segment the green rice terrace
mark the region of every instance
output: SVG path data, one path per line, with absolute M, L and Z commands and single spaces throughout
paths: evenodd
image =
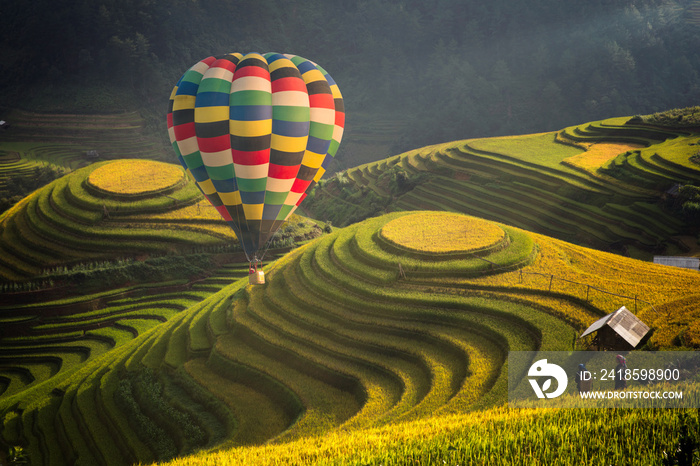
M 141 158 L 160 160 L 168 160 L 170 155 L 160 139 L 154 137 L 147 127 L 144 118 L 137 112 L 96 115 L 34 113 L 16 109 L 4 111 L 3 118 L 11 123 L 11 128 L 0 132 L 0 141 L 4 152 L 13 152 L 27 162 L 49 163 L 71 168 L 85 165 L 97 159 Z
M 530 135 L 459 141 L 431 146 L 346 170 L 321 183 L 315 197 L 305 200 L 304 208 L 314 217 L 332 221 L 335 225 L 344 226 L 381 212 L 424 209 L 460 212 L 506 223 L 578 244 L 650 260 L 652 254 L 685 255 L 699 253 L 697 199 L 693 200 L 693 214 L 681 213 L 675 194 L 666 192 L 677 186 L 696 190 L 700 180 L 700 133 L 696 107 L 674 117 L 616 118 L 570 127 L 557 132 Z
M 117 260 L 126 267 L 144 259 L 160 257 L 162 267 L 168 255 L 234 252 L 235 235 L 220 219 L 217 212 L 204 199 L 193 183 L 187 181 L 181 168 L 171 164 L 138 159 L 121 159 L 114 161 L 98 162 L 76 170 L 29 195 L 0 217 L 0 287 L 8 291 L 24 289 L 16 283 L 60 280 L 71 274 L 85 274 L 91 270 L 105 268 Z M 294 217 L 295 221 L 283 229 L 279 236 L 282 243 L 289 230 L 298 230 L 294 235 L 299 240 L 320 234 L 320 227 Z
M 184 290 L 139 287 L 80 299 L 3 307 L 3 328 L 13 328 L 3 339 L 2 393 L 0 407 L 4 416 L 2 439 L 10 445 L 23 445 L 35 464 L 123 464 L 161 460 L 213 447 L 222 454 L 230 447 L 253 445 L 272 439 L 277 446 L 332 432 L 360 432 L 392 425 L 414 425 L 424 419 L 447 419 L 484 409 L 487 416 L 500 416 L 507 386 L 504 363 L 508 350 L 544 349 L 565 350 L 577 347 L 576 334 L 626 296 L 639 304 L 640 316 L 661 315 L 658 338 L 649 340 L 650 347 L 666 347 L 665 330 L 684 333 L 684 344 L 700 346 L 700 335 L 685 331 L 698 311 L 682 305 L 683 298 L 698 292 L 700 276 L 695 272 L 669 268 L 584 249 L 504 225 L 492 224 L 474 250 L 463 237 L 443 253 L 402 245 L 391 232 L 392 222 L 434 220 L 428 213 L 396 213 L 362 222 L 318 239 L 287 254 L 269 267 L 265 286 L 250 286 L 231 269 Z M 668 430 L 661 442 L 675 443 L 671 417 L 653 411 L 647 415 Z M 600 291 L 584 300 L 580 288 L 564 280 L 574 274 Z M 557 284 L 537 279 L 537 273 L 553 269 L 556 260 L 571 265 L 558 267 Z M 646 458 L 660 457 L 659 445 L 643 449 Z
M 0 178 L 23 176 L 8 161 L 60 165 L 68 173 L 31 193 L 0 216 L 0 462 L 58 465 L 383 464 L 669 464 L 700 441 L 698 410 L 654 409 L 535 410 L 507 406 L 507 357 L 509 350 L 585 350 L 588 340 L 577 338 L 591 323 L 625 305 L 653 329 L 640 346 L 646 350 L 700 350 L 700 273 L 605 252 L 610 249 L 640 256 L 660 251 L 693 254 L 699 233 L 690 216 L 660 199 L 672 185 L 694 186 L 700 179 L 697 129 L 642 117 L 605 120 L 544 134 L 462 141 L 428 147 L 351 169 L 319 184 L 307 207 L 311 217 L 332 221 L 337 228 L 296 215 L 287 222 L 265 260 L 265 285 L 249 285 L 248 270 L 233 234 L 180 168 L 162 161 L 157 152 L 117 153 L 121 138 L 114 135 L 114 153 L 94 145 L 110 116 L 93 117 L 95 128 L 69 132 L 60 143 L 52 126 L 68 125 L 73 117 L 39 125 L 37 115 L 17 114 L 19 131 L 0 141 L 7 170 L 0 164 Z M 72 156 L 90 147 L 110 157 L 106 160 Z M 697 375 L 683 384 L 689 396 L 700 396 Z M 138 130 L 118 127 L 116 133 L 137 137 Z M 61 160 L 59 146 L 74 154 Z

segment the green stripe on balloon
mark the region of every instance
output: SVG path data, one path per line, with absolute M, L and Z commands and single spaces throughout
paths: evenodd
M 310 111 L 308 107 L 280 106 L 273 106 L 272 115 L 273 119 L 292 122 L 308 122 L 310 118 Z
M 230 105 L 237 105 L 244 106 L 259 105 L 272 106 L 271 93 L 263 91 L 247 90 L 242 90 L 240 91 L 235 91 L 231 93 L 230 101 Z
M 214 167 L 208 167 L 207 171 L 209 175 L 212 180 L 228 180 L 234 178 L 234 167 L 232 163 L 226 165 Z
M 280 192 L 266 191 L 265 198 L 265 204 L 279 205 L 283 204 L 286 199 L 288 195 L 288 192 Z
M 260 192 L 265 191 L 267 182 L 267 177 L 263 178 L 251 179 L 238 178 L 238 184 L 240 191 L 249 192 Z

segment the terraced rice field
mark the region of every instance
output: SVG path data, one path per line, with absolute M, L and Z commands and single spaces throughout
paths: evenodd
M 0 279 L 8 281 L 22 280 L 36 277 L 56 267 L 68 267 L 82 263 L 173 251 L 183 251 L 235 243 L 235 235 L 227 229 L 214 210 L 200 206 L 205 202 L 194 184 L 186 183 L 180 168 L 175 168 L 178 175 L 156 191 L 150 189 L 153 185 L 152 175 L 176 167 L 161 162 L 134 160 L 122 160 L 97 163 L 78 170 L 53 182 L 24 199 L 0 217 Z M 147 191 L 131 188 L 129 192 L 113 192 L 108 186 L 89 182 L 89 177 L 96 172 L 110 170 L 113 165 L 118 165 L 116 172 L 127 178 L 117 187 L 145 183 Z M 201 215 L 188 215 L 187 206 L 199 209 Z M 124 171 L 124 165 L 130 164 L 140 170 Z M 140 166 L 148 163 L 149 170 Z
M 10 303 L 5 299 L 0 309 L 0 396 L 9 396 L 40 384 L 60 373 L 74 371 L 82 364 L 93 360 L 169 319 L 208 297 L 230 283 L 247 275 L 247 263 L 232 263 L 219 269 L 209 277 L 193 282 L 179 281 L 132 286 L 89 295 L 58 300 L 44 299 L 39 302 L 23 304 L 19 302 Z
M 36 171 L 48 164 L 46 161 L 41 161 L 21 156 L 19 152 L 15 151 L 8 151 L 0 150 L 0 194 L 7 191 L 7 182 L 11 179 L 26 178 L 35 176 Z
M 650 259 L 653 253 L 682 254 L 688 249 L 679 237 L 692 233 L 692 228 L 663 210 L 659 205 L 664 191 L 677 183 L 697 183 L 700 179 L 700 167 L 689 160 L 697 150 L 698 133 L 627 124 L 627 118 L 616 118 L 568 128 L 556 133 L 462 141 L 431 146 L 347 170 L 318 189 L 318 199 L 332 199 L 340 205 L 347 202 L 350 193 L 369 188 L 385 200 L 387 210 L 438 210 L 460 212 L 508 224 L 586 246 L 630 254 L 635 257 Z M 392 170 L 401 170 L 409 176 L 427 175 L 416 187 L 397 196 L 389 193 L 379 178 Z M 342 226 L 343 218 L 329 218 Z M 610 152 L 615 146 L 621 150 L 617 155 Z M 309 208 L 315 214 L 313 203 Z
M 461 425 L 483 417 L 496 426 L 511 415 L 501 408 L 480 414 L 478 410 L 502 405 L 507 387 L 504 362 L 508 351 L 534 349 L 563 350 L 575 348 L 577 333 L 601 315 L 611 311 L 612 300 L 582 299 L 577 289 L 550 288 L 519 277 L 557 264 L 557 276 L 592 283 L 601 289 L 613 283 L 602 263 L 614 274 L 642 263 L 586 250 L 500 224 L 492 226 L 503 233 L 487 248 L 474 248 L 481 240 L 464 237 L 437 258 L 420 251 L 413 255 L 397 251 L 397 247 L 411 247 L 402 240 L 387 241 L 381 231 L 392 222 L 404 219 L 419 224 L 422 213 L 394 213 L 345 228 L 298 248 L 267 267 L 265 286 L 248 286 L 246 278 L 229 285 L 99 356 L 74 364 L 71 372 L 47 368 L 44 382 L 0 396 L 0 413 L 6 418 L 0 434 L 6 443 L 26 445 L 33 462 L 50 463 L 122 464 L 163 460 L 203 448 L 229 449 L 273 440 L 269 448 L 296 448 L 294 456 L 300 464 L 324 451 L 321 437 L 346 439 L 355 456 L 361 449 L 352 433 L 378 435 L 384 432 L 428 432 L 427 425 L 446 426 L 450 418 Z M 623 280 L 613 291 L 620 295 L 656 292 L 654 304 L 673 317 L 684 311 L 675 301 L 700 286 L 698 274 L 645 263 L 634 282 Z M 532 444 L 534 458 L 546 458 L 543 444 Z M 231 450 L 232 457 L 249 458 L 255 450 Z M 660 284 L 672 279 L 676 285 L 672 290 Z M 200 457 L 201 464 L 216 464 L 217 460 Z M 263 456 L 260 463 L 276 461 L 273 457 Z M 662 441 L 675 439 L 671 429 Z M 303 447 L 310 440 L 320 449 Z M 592 425 L 618 425 L 607 420 Z M 570 455 L 581 452 L 576 445 Z
M 95 161 L 86 156 L 88 151 L 96 151 L 100 160 L 109 159 L 132 158 L 162 160 L 167 160 L 170 155 L 162 141 L 153 139 L 145 128 L 145 120 L 136 112 L 108 115 L 39 114 L 18 110 L 12 110 L 3 117 L 13 125 L 0 136 L 0 141 L 4 150 L 16 150 L 24 158 L 34 158 L 59 165 L 75 168 Z

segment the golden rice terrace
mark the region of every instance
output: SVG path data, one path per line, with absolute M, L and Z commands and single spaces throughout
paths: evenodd
M 400 247 L 404 247 L 410 250 L 432 253 L 475 252 L 496 246 L 506 238 L 505 232 L 495 224 L 481 219 L 441 212 L 432 212 L 401 217 L 390 222 L 381 229 L 380 234 L 386 240 Z
M 508 350 L 574 350 L 577 334 L 600 317 L 623 304 L 631 308 L 636 301 L 641 316 L 658 316 L 649 348 L 666 348 L 680 341 L 688 347 L 700 347 L 700 340 L 686 339 L 686 327 L 700 317 L 684 300 L 700 289 L 699 273 L 652 264 L 579 247 L 496 223 L 491 232 L 504 232 L 501 246 L 465 256 L 461 250 L 436 254 L 423 252 L 407 257 L 379 233 L 390 225 L 401 225 L 402 219 L 427 225 L 436 218 L 433 212 L 404 212 L 378 217 L 337 231 L 290 252 L 267 269 L 266 285 L 249 286 L 245 277 L 167 315 L 162 324 L 138 333 L 102 356 L 81 361 L 70 347 L 62 349 L 59 339 L 35 350 L 36 358 L 5 358 L 14 369 L 0 372 L 6 394 L 0 395 L 0 414 L 5 418 L 0 434 L 5 442 L 26 445 L 33 462 L 61 464 L 79 458 L 87 464 L 125 464 L 163 460 L 209 448 L 219 448 L 216 461 L 223 461 L 221 448 L 241 447 L 273 441 L 269 448 L 289 442 L 301 449 L 305 439 L 334 432 L 385 432 L 418 429 L 424 419 L 435 425 L 464 414 L 503 404 L 508 384 L 504 364 Z M 85 343 L 114 340 L 119 333 L 107 333 L 97 322 L 84 333 Z M 43 330 L 47 338 L 58 328 L 74 328 L 69 317 L 56 316 Z M 649 457 L 657 455 L 659 446 L 633 438 L 635 448 Z M 640 420 L 662 430 L 670 420 Z M 478 226 L 482 220 L 454 219 L 459 223 Z M 233 450 L 229 455 L 245 457 L 247 450 Z M 158 307 L 142 302 L 152 316 Z M 499 243 L 499 235 L 488 235 L 490 244 Z M 133 298 L 136 313 L 143 298 Z M 586 296 L 586 286 L 594 286 L 596 292 Z M 494 419 L 511 416 L 497 410 Z M 27 307 L 27 317 L 41 309 Z M 207 464 L 205 454 L 197 459 L 189 460 Z M 592 425 L 617 425 L 610 420 Z M 274 462 L 274 458 L 262 457 L 261 463 Z M 586 441 L 598 442 L 591 432 Z M 538 458 L 548 458 L 537 449 Z

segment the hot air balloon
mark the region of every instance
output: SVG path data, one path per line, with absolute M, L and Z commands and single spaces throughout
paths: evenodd
M 167 119 L 170 140 L 181 164 L 194 180 L 203 194 L 234 231 L 251 265 L 251 273 L 256 272 L 273 235 L 295 210 L 322 176 L 337 152 L 344 128 L 344 103 L 337 85 L 325 70 L 313 62 L 299 56 L 276 53 L 232 53 L 205 58 L 186 71 L 177 83 L 171 94 Z

